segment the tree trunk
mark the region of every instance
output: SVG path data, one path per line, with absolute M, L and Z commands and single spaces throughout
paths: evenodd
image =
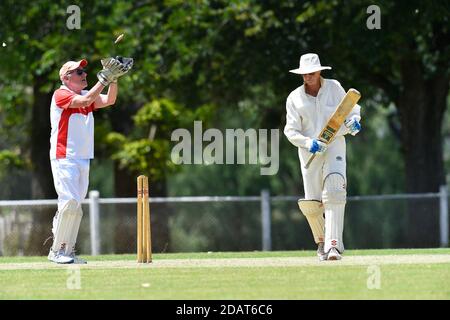
M 33 165 L 32 170 L 31 181 L 32 199 L 55 199 L 57 196 L 54 187 L 49 157 L 50 143 L 50 105 L 53 92 L 41 92 L 41 87 L 48 82 L 47 75 L 35 76 L 33 86 L 33 98 L 30 142 L 30 157 Z M 50 240 L 44 248 L 43 242 L 51 235 L 51 225 L 53 217 L 57 209 L 56 206 L 54 208 L 44 207 L 34 207 L 32 221 L 32 230 L 26 248 L 25 254 L 40 255 L 47 254 L 51 244 Z
M 119 211 L 117 205 L 114 209 L 116 212 L 116 219 L 114 237 L 114 253 L 130 253 L 130 247 L 135 249 L 136 239 L 136 224 L 133 222 L 136 217 L 136 205 L 127 205 L 127 210 L 124 215 L 120 210 Z M 114 161 L 114 197 L 136 197 L 137 193 L 136 179 L 134 175 L 125 170 L 120 169 L 118 163 Z
M 32 197 L 35 199 L 55 199 L 57 195 L 54 188 L 49 156 L 50 144 L 50 132 L 51 128 L 50 121 L 50 105 L 53 92 L 40 92 L 41 87 L 47 83 L 47 79 L 43 77 L 36 77 L 33 87 L 34 96 L 32 110 L 31 131 L 30 140 L 31 160 L 33 164 L 32 177 Z
M 404 88 L 400 92 L 399 100 L 397 104 L 400 116 L 401 126 L 401 134 L 405 164 L 406 190 L 409 193 L 438 192 L 439 186 L 445 184 L 445 176 L 443 158 L 442 136 L 441 132 L 443 116 L 446 106 L 446 99 L 448 92 L 448 77 L 440 75 L 424 81 L 424 72 L 419 58 L 412 56 L 405 59 L 402 64 L 402 72 Z M 410 200 L 408 204 L 409 210 L 408 214 L 409 224 L 408 229 L 411 246 L 416 247 L 435 247 L 439 245 L 439 227 L 438 220 L 439 204 L 437 200 Z
M 151 219 L 152 243 L 153 251 L 154 253 L 170 252 L 172 246 L 170 240 L 169 223 L 169 219 L 176 204 L 161 203 L 154 207 L 150 201 Z M 167 197 L 167 184 L 166 177 L 162 177 L 159 181 L 155 181 L 150 174 L 149 179 L 149 197 Z

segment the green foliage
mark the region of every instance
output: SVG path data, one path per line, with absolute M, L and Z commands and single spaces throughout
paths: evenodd
M 134 117 L 135 125 L 142 125 L 151 122 L 159 122 L 163 120 L 168 122 L 172 121 L 180 115 L 180 106 L 167 99 L 163 99 L 159 100 L 154 100 L 144 105 L 137 113 Z
M 123 144 L 118 152 L 112 155 L 112 159 L 118 161 L 120 167 L 131 171 L 142 172 L 146 172 L 151 175 L 155 179 L 162 179 L 166 170 L 169 171 L 171 167 L 171 162 L 167 160 L 168 143 L 165 141 L 150 141 L 147 139 L 141 139 L 139 140 L 134 140 Z M 149 162 L 149 155 L 151 155 L 151 159 Z
M 67 2 L 40 0 L 35 2 L 3 0 L 0 12 L 0 40 L 7 43 L 7 47 L 0 49 L 0 59 L 5 62 L 0 70 L 0 148 L 14 149 L 21 162 L 29 161 L 31 115 L 35 84 L 39 79 L 38 91 L 51 92 L 58 86 L 58 70 L 63 62 L 71 59 L 88 58 L 89 84 L 95 83 L 101 58 L 118 54 L 135 58 L 135 65 L 130 74 L 120 80 L 119 97 L 115 107 L 96 112 L 96 157 L 115 161 L 121 168 L 148 173 L 163 183 L 170 174 L 171 181 L 182 183 L 195 180 L 188 193 L 257 194 L 262 187 L 270 187 L 273 193 L 301 194 L 300 173 L 295 149 L 280 134 L 280 171 L 276 177 L 261 177 L 256 166 L 176 167 L 170 161 L 170 133 L 177 128 L 190 128 L 194 120 L 203 120 L 205 126 L 221 128 L 284 128 L 284 102 L 288 93 L 301 83 L 299 78 L 286 72 L 296 65 L 300 54 L 309 51 L 319 52 L 324 64 L 333 65 L 333 70 L 324 76 L 339 79 L 345 88 L 356 87 L 363 92 L 363 132 L 355 138 L 348 138 L 348 158 L 349 194 L 402 192 L 403 166 L 400 142 L 386 125 L 385 118 L 394 112 L 391 108 L 382 110 L 396 100 L 403 87 L 399 67 L 404 56 L 410 54 L 407 42 L 417 42 L 417 54 L 426 69 L 427 78 L 442 70 L 441 65 L 448 60 L 448 45 L 442 45 L 434 35 L 448 33 L 448 4 L 435 1 L 428 2 L 416 1 L 406 3 L 378 2 L 382 12 L 382 31 L 368 31 L 365 23 L 368 16 L 365 10 L 371 1 L 348 1 L 344 6 L 338 1 L 191 1 L 130 2 L 126 1 L 98 1 L 88 4 L 80 3 L 83 27 L 79 30 L 67 30 Z M 237 177 L 223 184 L 209 185 L 212 176 L 221 181 Z M 126 35 L 120 43 L 114 45 L 113 40 L 122 32 Z M 172 185 L 171 193 L 187 192 Z
M 357 136 L 353 137 L 349 135 L 346 136 L 347 145 L 348 189 L 349 195 L 386 194 L 400 193 L 404 191 L 404 165 L 401 159 L 401 145 L 390 129 L 386 120 L 393 111 L 392 109 L 387 109 L 380 105 L 376 105 L 369 103 L 361 109 L 362 119 L 362 130 Z
M 26 163 L 20 157 L 17 152 L 16 152 L 9 150 L 3 150 L 1 151 L 0 152 L 0 173 L 6 172 L 6 170 L 15 169 L 22 169 L 26 168 Z

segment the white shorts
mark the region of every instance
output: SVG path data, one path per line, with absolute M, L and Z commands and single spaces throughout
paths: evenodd
M 322 195 L 324 179 L 332 172 L 341 174 L 346 182 L 346 145 L 344 136 L 339 136 L 330 144 L 328 146 L 327 150 L 322 154 L 318 154 L 311 163 L 308 169 L 304 169 L 304 165 L 312 154 L 308 150 L 300 148 L 298 152 L 301 164 L 301 168 L 304 186 L 305 195 L 305 199 L 312 200 L 322 200 Z
M 89 173 L 90 159 L 55 159 L 51 161 L 51 165 L 55 189 L 58 195 L 58 211 L 63 208 L 67 201 L 73 199 L 80 203 L 83 201 L 87 194 L 89 182 Z

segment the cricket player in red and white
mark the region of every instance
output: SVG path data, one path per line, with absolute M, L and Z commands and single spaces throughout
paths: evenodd
M 328 145 L 316 139 L 346 93 L 338 81 L 321 77 L 321 71 L 332 67 L 322 66 L 317 54 L 309 53 L 301 56 L 299 68 L 289 71 L 301 75 L 304 83 L 289 94 L 286 104 L 286 122 L 284 133 L 290 142 L 298 148 L 298 155 L 300 160 L 305 194 L 305 198 L 298 201 L 299 208 L 307 219 L 318 247 L 317 253 L 320 260 L 340 260 L 344 250 L 343 237 L 344 215 L 346 200 L 346 144 L 344 136 L 349 133 L 354 136 L 361 130 L 360 106 L 356 104 L 332 142 Z M 306 170 L 305 165 L 311 154 L 317 154 L 316 158 Z
M 125 65 L 114 58 L 102 60 L 103 68 L 97 75 L 99 80 L 90 91 L 84 90 L 87 86 L 87 74 L 85 68 L 89 62 L 85 60 L 67 62 L 61 67 L 59 74 L 62 86 L 53 93 L 50 109 L 51 130 L 50 145 L 50 159 L 55 188 L 58 195 L 58 210 L 53 220 L 53 243 L 49 253 L 48 259 L 57 263 L 86 263 L 85 261 L 75 256 L 75 248 L 78 231 L 83 213 L 81 203 L 86 196 L 89 182 L 89 171 L 90 161 L 94 156 L 94 111 L 115 104 L 118 90 L 117 78 L 123 75 L 131 68 L 132 64 Z M 106 95 L 100 93 L 109 85 L 108 91 Z

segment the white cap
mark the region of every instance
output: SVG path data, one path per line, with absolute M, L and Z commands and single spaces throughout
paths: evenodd
M 309 53 L 305 54 L 300 57 L 299 68 L 290 70 L 289 72 L 297 74 L 307 74 L 326 69 L 331 69 L 331 67 L 327 66 L 321 66 L 320 60 L 318 55 L 313 53 Z

